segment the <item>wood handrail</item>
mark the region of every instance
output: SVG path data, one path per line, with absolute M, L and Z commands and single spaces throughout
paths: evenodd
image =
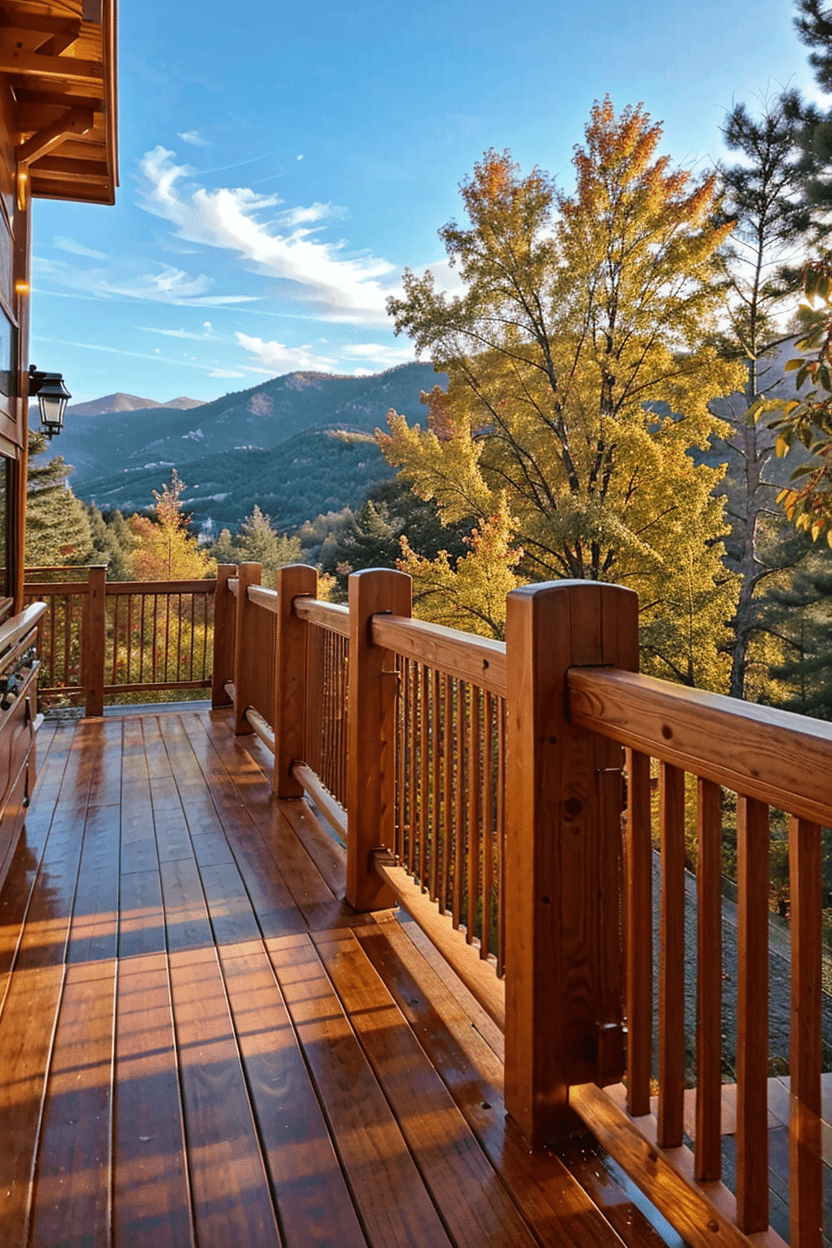
M 106 593 L 108 597 L 113 595 L 172 594 L 214 593 L 216 589 L 216 580 L 212 578 L 203 579 L 177 580 L 106 582 Z
M 34 596 L 39 597 L 60 596 L 68 594 L 88 594 L 88 581 L 71 581 L 69 582 L 25 582 L 24 587 L 24 597 Z
M 297 617 L 309 623 L 329 630 L 345 637 L 349 637 L 349 609 L 344 605 L 331 603 L 305 597 L 297 597 L 294 602 L 294 612 Z
M 792 814 L 829 826 L 832 822 L 832 725 L 788 712 L 675 685 L 647 676 L 612 669 L 572 668 L 567 675 L 570 722 L 737 792 Z
M 277 592 L 266 587 L 252 584 L 247 587 L 247 593 L 248 601 L 266 609 L 277 615 L 279 609 Z
M 506 693 L 506 649 L 504 643 L 484 638 L 455 629 L 415 619 L 384 615 L 376 615 L 372 624 L 372 639 L 374 644 L 451 676 L 461 679 L 503 697 Z

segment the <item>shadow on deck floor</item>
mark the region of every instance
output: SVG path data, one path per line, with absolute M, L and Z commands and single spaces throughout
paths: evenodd
M 40 776 L 28 822 L 0 900 L 0 1240 L 5 1248 L 168 1248 L 414 1246 L 639 1245 L 658 1248 L 662 1240 L 583 1136 L 561 1154 L 531 1157 L 505 1117 L 502 1096 L 502 1037 L 419 935 L 392 915 L 356 916 L 341 896 L 341 855 L 303 802 L 274 801 L 257 740 L 232 736 L 227 713 L 200 710 L 45 725 L 39 738 Z

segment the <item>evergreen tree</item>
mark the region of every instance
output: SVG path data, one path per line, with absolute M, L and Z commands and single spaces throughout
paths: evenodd
M 444 550 L 452 570 L 469 549 L 464 540 L 470 528 L 468 524 L 442 525 L 435 502 L 419 499 L 400 478 L 380 483 L 371 490 L 366 502 L 334 536 L 326 551 L 326 562 L 321 566 L 336 575 L 339 594 L 345 594 L 348 575 L 354 571 L 373 567 L 396 568 L 403 558 L 411 559 L 415 555 L 434 561 Z M 403 554 L 403 543 L 407 544 L 407 554 Z
M 577 186 L 573 196 L 561 195 L 539 169 L 524 177 L 507 154 L 487 153 L 461 192 L 471 227 L 450 223 L 441 232 L 451 263 L 458 265 L 467 293 L 451 298 L 436 292 L 431 276 L 404 275 L 404 297 L 388 302 L 398 332 L 407 332 L 449 378 L 448 394 L 437 389 L 430 395 L 427 431 L 392 412 L 381 449 L 422 497 L 435 499 L 445 523 L 474 516 L 479 549 L 501 557 L 507 581 L 571 577 L 618 581 L 638 590 L 642 606 L 642 638 L 652 671 L 714 688 L 725 683 L 719 651 L 733 607 L 733 580 L 721 564 L 722 506 L 711 494 L 722 472 L 692 458 L 691 448 L 705 448 L 722 426 L 709 410 L 709 401 L 742 383 L 742 372 L 708 344 L 724 294 L 717 256 L 731 226 L 713 223 L 717 204 L 715 175 L 697 182 L 656 153 L 662 130 L 638 107 L 617 117 L 608 98 L 593 108 L 584 146 L 575 151 Z M 700 630 L 690 625 L 695 606 L 708 625 Z
M 301 542 L 297 536 L 288 536 L 277 531 L 270 517 L 262 512 L 261 508 L 255 504 L 253 510 L 243 521 L 237 534 L 233 537 L 228 529 L 222 529 L 216 544 L 211 549 L 211 556 L 219 563 L 257 562 L 261 564 L 263 584 L 274 580 L 274 574 L 278 568 L 301 561 L 302 557 Z
M 774 438 L 767 429 L 747 416 L 758 397 L 779 393 L 783 374 L 779 348 L 795 334 L 784 334 L 780 320 L 800 283 L 793 263 L 796 248 L 807 245 L 816 216 L 803 197 L 794 96 L 785 94 L 768 103 L 761 115 L 752 118 L 744 104 L 737 104 L 727 116 L 723 132 L 726 147 L 740 157 L 736 164 L 722 170 L 725 215 L 735 221 L 728 256 L 729 289 L 727 351 L 743 358 L 748 373 L 744 389 L 716 410 L 730 421 L 730 435 L 716 446 L 717 455 L 726 454 L 727 470 L 724 486 L 732 532 L 726 539 L 727 563 L 741 578 L 733 632 L 730 692 L 734 697 L 746 697 L 746 667 L 767 647 L 761 635 L 767 628 L 760 598 L 768 579 L 805 554 L 805 546 L 790 533 L 774 502 L 780 487 L 773 483 Z
M 27 567 L 42 567 L 85 564 L 90 561 L 93 551 L 89 520 L 84 505 L 74 494 L 69 484 L 69 478 L 73 470 L 60 455 L 47 460 L 43 456 L 46 444 L 44 436 L 38 432 L 29 431 L 29 470 L 28 474 L 25 561 Z
M 126 581 L 134 578 L 133 555 L 134 544 L 128 525 L 120 511 L 111 512 L 104 515 L 95 504 L 88 504 L 87 511 L 93 548 L 91 562 L 105 565 L 107 569 L 107 579 L 114 581 Z
M 826 720 L 832 720 L 832 563 L 828 556 L 817 549 L 791 577 L 788 584 L 774 589 L 769 596 L 769 611 L 774 626 L 780 630 L 785 642 L 783 660 L 772 667 L 772 675 L 787 686 L 777 701 L 784 708 Z

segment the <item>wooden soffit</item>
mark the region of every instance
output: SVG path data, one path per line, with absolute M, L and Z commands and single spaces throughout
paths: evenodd
M 0 0 L 0 72 L 10 89 L 17 126 L 15 157 L 18 169 L 27 173 L 29 193 L 35 197 L 112 204 L 117 184 L 116 0 Z

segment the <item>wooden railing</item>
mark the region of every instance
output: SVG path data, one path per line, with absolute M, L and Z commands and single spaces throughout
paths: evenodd
M 274 752 L 274 788 L 281 798 L 309 794 L 346 841 L 346 897 L 360 910 L 405 904 L 505 1033 L 505 1106 L 534 1146 L 561 1134 L 575 1109 L 689 1244 L 744 1242 L 743 1232 L 779 1240 L 768 1228 L 767 1029 L 770 805 L 788 813 L 791 890 L 791 1243 L 819 1248 L 823 1241 L 821 1105 L 821 825 L 832 826 L 832 726 L 638 676 L 637 602 L 625 588 L 579 581 L 533 586 L 509 594 L 505 645 L 411 619 L 409 579 L 397 572 L 371 571 L 352 576 L 348 609 L 317 601 L 314 569 L 281 569 L 275 592 L 260 589 L 257 565 L 220 569 L 216 617 L 215 688 L 232 691 L 237 731 L 256 731 Z M 737 1162 L 735 1194 L 720 1183 L 722 951 L 721 845 L 724 790 L 736 794 L 738 851 Z M 696 1119 L 693 1153 L 684 1146 L 685 1047 L 685 865 L 686 773 L 697 779 L 697 1023 L 695 1043 Z M 653 831 L 661 844 L 658 1048 L 653 1053 Z M 651 1088 L 658 1082 L 657 1116 L 651 1117 Z
M 88 715 L 102 715 L 104 703 L 128 695 L 211 688 L 212 681 L 214 580 L 127 582 L 107 582 L 104 567 L 27 570 L 24 602 L 45 601 L 47 608 L 39 628 L 38 647 L 42 663 L 41 699 L 47 704 L 83 704 Z M 80 572 L 87 573 L 85 580 L 69 579 Z

